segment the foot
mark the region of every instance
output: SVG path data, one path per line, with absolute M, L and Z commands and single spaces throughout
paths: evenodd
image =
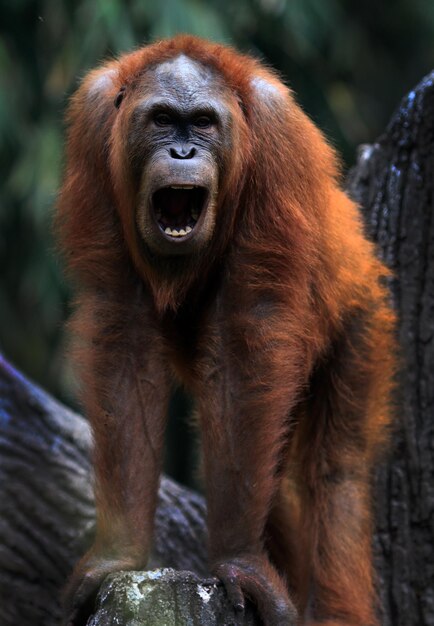
M 64 598 L 64 602 L 65 626 L 85 626 L 94 611 L 95 600 L 100 587 L 105 578 L 111 573 L 123 570 L 129 570 L 140 569 L 140 564 L 130 558 L 119 558 L 113 559 L 97 557 L 92 554 L 88 554 L 83 557 L 76 567 L 65 591 Z
M 297 612 L 289 597 L 286 586 L 283 581 L 265 557 L 253 555 L 245 555 L 225 561 L 216 564 L 213 570 L 215 575 L 221 580 L 226 590 L 229 599 L 235 610 L 241 612 L 245 610 L 245 597 L 252 601 L 256 606 L 264 626 L 295 626 L 297 622 Z

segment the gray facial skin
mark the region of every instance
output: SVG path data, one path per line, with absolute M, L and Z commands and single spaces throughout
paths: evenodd
M 142 95 L 135 101 L 133 110 L 129 114 L 127 147 L 129 163 L 136 179 L 138 188 L 135 219 L 140 237 L 153 253 L 162 256 L 185 255 L 196 253 L 205 247 L 212 237 L 218 208 L 220 180 L 229 164 L 232 142 L 232 118 L 230 106 L 235 98 L 222 79 L 208 68 L 182 55 L 174 59 L 160 64 L 145 73 L 134 92 Z

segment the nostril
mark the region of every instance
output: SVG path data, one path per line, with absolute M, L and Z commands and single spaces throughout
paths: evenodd
M 195 147 L 191 147 L 188 152 L 185 158 L 189 159 L 194 157 L 196 155 L 196 151 L 197 152 Z
M 190 159 L 194 157 L 196 153 L 196 149 L 193 145 L 192 147 L 185 148 L 187 147 L 177 148 L 170 148 L 170 156 L 175 159 Z

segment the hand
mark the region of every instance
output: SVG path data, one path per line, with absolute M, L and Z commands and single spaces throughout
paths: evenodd
M 95 599 L 103 580 L 111 573 L 123 570 L 128 570 L 141 569 L 141 565 L 138 560 L 129 557 L 105 558 L 101 556 L 97 556 L 90 551 L 78 563 L 66 588 L 64 595 L 64 604 L 65 626 L 85 626 L 94 609 Z
M 249 598 L 256 606 L 264 626 L 295 626 L 297 622 L 297 612 L 289 597 L 286 586 L 283 581 L 264 555 L 251 555 L 247 554 L 229 560 L 216 563 L 213 569 L 214 574 L 220 579 L 226 590 L 229 599 L 236 611 L 244 611 L 245 605 L 245 597 Z

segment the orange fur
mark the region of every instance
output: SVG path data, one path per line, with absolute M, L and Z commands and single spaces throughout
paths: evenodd
M 59 201 L 57 228 L 69 270 L 80 287 L 74 329 L 79 335 L 79 365 L 84 385 L 83 398 L 94 430 L 98 532 L 95 546 L 78 567 L 74 580 L 80 581 L 84 571 L 116 569 L 116 561 L 144 567 L 149 550 L 168 396 L 174 375 L 195 395 L 200 418 L 208 499 L 211 562 L 220 563 L 242 556 L 277 588 L 275 569 L 286 579 L 304 624 L 369 626 L 377 625 L 371 553 L 370 472 L 387 437 L 393 351 L 393 318 L 383 280 L 388 274 L 365 235 L 359 210 L 339 188 L 339 164 L 334 152 L 274 73 L 255 60 L 228 48 L 185 35 L 137 50 L 89 74 L 72 101 L 68 117 L 70 126 L 65 177 Z M 183 262 L 175 277 L 152 262 L 140 244 L 134 220 L 135 188 L 130 176 L 124 125 L 134 108 L 145 69 L 182 54 L 214 70 L 226 91 L 221 93 L 232 113 L 234 140 L 230 168 L 221 182 L 216 228 L 210 243 L 200 256 Z M 117 92 L 125 84 L 131 95 L 122 118 L 112 104 Z M 270 607 L 261 605 L 263 620 L 268 623 Z M 92 565 L 107 560 L 114 566 Z

